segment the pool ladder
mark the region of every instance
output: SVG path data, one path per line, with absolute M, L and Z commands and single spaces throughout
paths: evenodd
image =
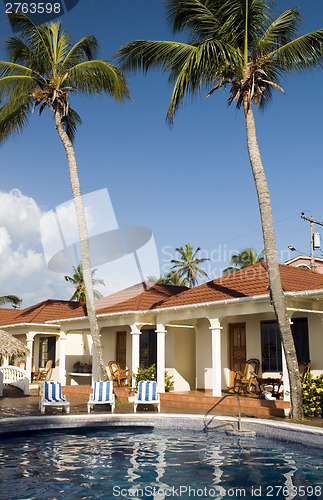
M 242 431 L 241 424 L 241 414 L 240 399 L 238 394 L 234 393 L 232 394 L 227 394 L 225 395 L 218 401 L 205 413 L 204 418 L 204 431 L 206 431 L 211 423 L 215 417 L 215 415 L 213 415 L 211 419 L 206 423 L 206 419 L 213 409 L 214 409 L 224 400 L 228 397 L 232 397 L 233 396 L 237 398 L 238 404 L 238 431 Z M 233 426 L 231 423 L 227 422 L 219 425 L 216 427 L 212 429 L 217 429 L 221 427 L 229 425 Z

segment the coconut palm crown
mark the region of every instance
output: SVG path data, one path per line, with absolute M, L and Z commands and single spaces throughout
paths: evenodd
M 73 275 L 71 276 L 65 275 L 64 277 L 66 281 L 74 285 L 76 289 L 73 294 L 69 300 L 74 301 L 86 302 L 86 297 L 84 279 L 82 263 L 78 267 L 73 266 Z M 105 286 L 104 280 L 100 278 L 94 278 L 94 276 L 96 269 L 91 270 L 92 280 L 92 284 L 95 285 L 99 284 Z M 96 301 L 104 296 L 98 291 L 93 288 L 93 296 Z
M 280 78 L 292 71 L 300 71 L 322 65 L 322 51 L 323 33 L 322 29 L 298 37 L 301 20 L 301 16 L 297 9 L 289 9 L 275 18 L 273 8 L 275 2 L 259 0 L 165 0 L 168 7 L 168 18 L 173 27 L 173 33 L 184 31 L 188 36 L 189 43 L 182 43 L 171 41 L 153 41 L 135 40 L 123 46 L 116 54 L 124 70 L 141 70 L 145 72 L 153 68 L 159 68 L 170 73 L 169 82 L 175 84 L 167 115 L 168 122 L 172 122 L 176 111 L 186 95 L 193 98 L 206 88 L 211 86 L 208 96 L 222 87 L 230 86 L 229 104 L 236 100 L 238 109 L 246 96 L 249 103 L 264 105 L 271 97 L 273 88 L 283 90 L 279 83 Z
M 70 94 L 76 92 L 89 95 L 99 95 L 106 92 L 120 102 L 126 97 L 130 97 L 126 80 L 122 72 L 116 67 L 105 61 L 95 59 L 98 48 L 97 40 L 91 35 L 85 37 L 72 46 L 70 35 L 63 29 L 60 21 L 44 25 L 34 24 L 28 17 L 21 13 L 16 13 L 9 16 L 10 24 L 20 32 L 20 37 L 7 37 L 5 44 L 11 62 L 0 61 L 0 101 L 3 105 L 0 110 L 0 138 L 1 142 L 10 135 L 19 131 L 23 128 L 34 109 L 38 107 L 40 115 L 47 106 L 54 114 L 58 114 L 70 139 L 74 138 L 76 126 L 81 123 L 81 119 L 77 112 L 70 107 L 69 98 Z
M 237 270 L 246 268 L 260 262 L 265 261 L 264 250 L 260 251 L 258 254 L 254 249 L 250 248 L 245 248 L 239 253 L 231 255 L 231 266 L 227 267 L 228 268 L 223 269 L 223 275 L 231 274 Z
M 186 244 L 184 249 L 183 247 L 176 248 L 176 250 L 180 255 L 180 259 L 172 259 L 170 262 L 174 264 L 171 269 L 171 273 L 182 279 L 182 280 L 188 284 L 189 288 L 193 287 L 197 284 L 199 275 L 200 276 L 208 277 L 206 272 L 198 266 L 202 263 L 211 259 L 206 258 L 199 258 L 197 255 L 201 249 L 198 246 L 195 251 L 190 244 Z
M 280 329 L 289 378 L 292 418 L 299 419 L 303 417 L 302 396 L 297 358 L 280 277 L 269 191 L 258 145 L 252 105 L 263 106 L 271 97 L 273 88 L 283 91 L 279 80 L 289 73 L 322 66 L 323 54 L 323 29 L 299 36 L 301 16 L 297 9 L 289 9 L 275 17 L 275 3 L 269 0 L 166 0 L 169 20 L 173 27 L 173 32 L 184 32 L 189 42 L 135 40 L 121 47 L 117 54 L 124 70 L 141 70 L 145 72 L 155 67 L 169 73 L 169 82 L 174 85 L 166 119 L 171 123 L 177 110 L 186 96 L 193 99 L 203 91 L 207 98 L 219 89 L 229 87 L 228 104 L 235 102 L 238 108 L 243 107 L 246 127 L 248 152 L 258 198 L 272 303 Z

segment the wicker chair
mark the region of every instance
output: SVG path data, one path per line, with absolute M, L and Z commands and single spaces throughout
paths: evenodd
M 109 361 L 107 369 L 106 367 L 107 374 L 112 380 L 113 382 L 117 382 L 117 385 L 120 386 L 130 385 L 130 376 L 129 371 L 128 369 L 124 370 L 121 370 L 120 367 L 119 363 L 116 361 Z

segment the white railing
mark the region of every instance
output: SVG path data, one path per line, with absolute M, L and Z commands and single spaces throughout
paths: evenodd
M 12 385 L 17 387 L 23 391 L 24 395 L 29 395 L 29 380 L 26 371 L 16 366 L 9 365 L 7 366 L 0 366 L 0 372 L 2 376 L 0 376 L 3 380 L 0 380 L 0 397 L 2 394 L 2 388 L 3 384 L 7 384 Z

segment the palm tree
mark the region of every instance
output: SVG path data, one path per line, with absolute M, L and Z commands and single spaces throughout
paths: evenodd
M 275 4 L 269 0 L 167 0 L 169 20 L 173 23 L 173 32 L 185 32 L 190 41 L 188 43 L 169 41 L 153 41 L 135 40 L 122 47 L 117 54 L 125 69 L 146 71 L 158 67 L 170 73 L 170 80 L 174 87 L 167 115 L 168 122 L 172 122 L 176 111 L 187 94 L 192 99 L 207 87 L 211 88 L 207 96 L 219 89 L 230 86 L 229 104 L 236 102 L 238 108 L 243 107 L 246 127 L 248 152 L 256 187 L 260 211 L 268 272 L 273 305 L 280 329 L 290 381 L 291 397 L 291 415 L 295 418 L 301 418 L 303 414 L 301 388 L 296 353 L 286 309 L 285 300 L 280 278 L 269 192 L 257 140 L 253 109 L 253 104 L 263 106 L 271 97 L 273 87 L 283 91 L 279 84 L 279 78 L 291 72 L 302 71 L 322 65 L 322 52 L 323 30 L 318 30 L 299 37 L 300 13 L 295 9 L 288 9 L 276 18 L 274 10 Z
M 0 305 L 6 304 L 7 303 L 11 303 L 13 306 L 15 308 L 19 307 L 22 301 L 23 300 L 14 295 L 7 295 L 3 296 L 0 296 Z
M 158 284 L 172 285 L 187 287 L 187 282 L 186 278 L 182 278 L 179 274 L 178 272 L 172 271 L 168 271 L 170 272 L 163 274 L 165 275 L 159 278 L 158 278 L 154 276 L 149 276 L 147 280 Z
M 180 260 L 172 259 L 171 262 L 175 265 L 170 269 L 175 271 L 179 278 L 184 279 L 188 285 L 190 289 L 197 284 L 198 278 L 199 275 L 203 276 L 208 277 L 206 272 L 197 266 L 201 263 L 211 259 L 205 258 L 198 258 L 197 254 L 200 250 L 200 246 L 194 251 L 193 247 L 189 244 L 185 244 L 185 249 L 182 247 L 175 249 L 180 255 Z
M 71 276 L 65 275 L 65 280 L 75 285 L 76 289 L 72 296 L 69 300 L 74 301 L 86 302 L 86 297 L 84 281 L 82 262 L 78 267 L 73 267 L 74 274 Z M 92 277 L 92 285 L 100 284 L 105 286 L 104 280 L 99 278 L 94 278 L 94 275 L 97 269 L 93 269 L 91 273 Z M 95 300 L 99 299 L 103 297 L 101 293 L 93 288 L 93 295 Z
M 231 273 L 236 271 L 236 270 L 245 268 L 265 260 L 264 253 L 264 249 L 258 254 L 254 249 L 250 248 L 245 248 L 241 252 L 237 254 L 233 254 L 231 257 L 231 266 L 224 269 L 223 271 L 223 275 L 231 274 Z
M 0 99 L 3 105 L 0 109 L 0 140 L 4 141 L 7 137 L 22 130 L 33 110 L 38 106 L 40 115 L 47 106 L 55 119 L 56 129 L 63 144 L 67 157 L 78 225 L 84 276 L 88 319 L 92 336 L 99 378 L 105 377 L 101 341 L 96 317 L 93 293 L 88 235 L 74 149 L 72 143 L 77 125 L 81 123 L 80 115 L 70 107 L 69 98 L 72 91 L 93 96 L 107 93 L 120 102 L 129 95 L 126 79 L 119 69 L 105 61 L 95 59 L 98 44 L 94 36 L 90 35 L 83 38 L 72 46 L 71 37 L 62 27 L 61 21 L 43 25 L 33 23 L 30 19 L 21 13 L 10 15 L 10 23 L 21 36 L 9 37 L 5 43 L 11 62 L 0 62 Z

